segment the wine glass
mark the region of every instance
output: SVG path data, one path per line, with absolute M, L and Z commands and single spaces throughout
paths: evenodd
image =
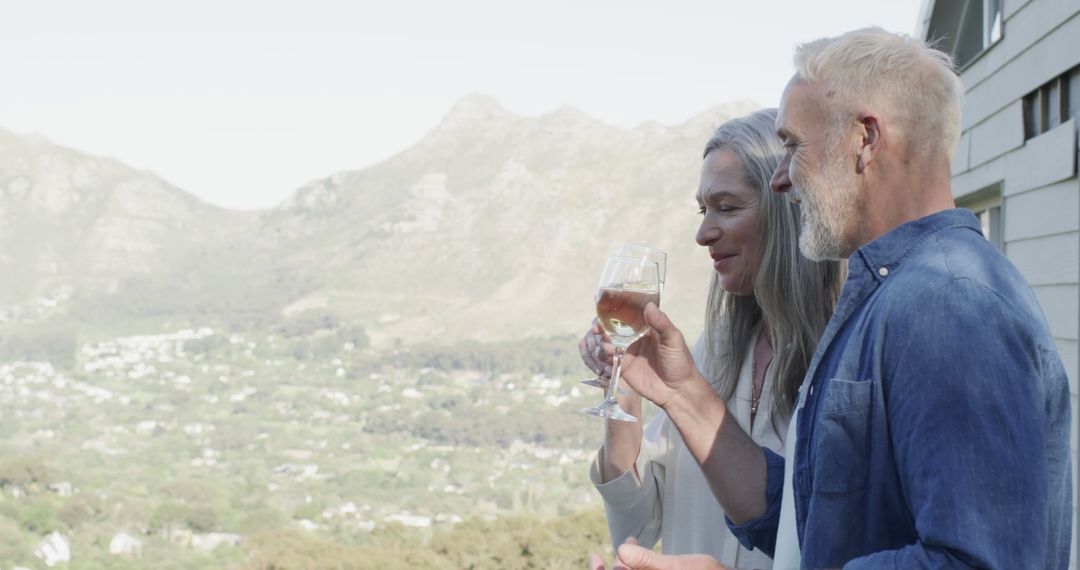
M 637 421 L 636 417 L 623 411 L 616 399 L 623 358 L 628 347 L 649 331 L 644 315 L 644 309 L 648 303 L 659 304 L 660 295 L 659 272 L 656 262 L 637 258 L 613 256 L 607 259 L 598 287 L 597 313 L 600 324 L 615 346 L 615 367 L 603 402 L 596 407 L 581 409 L 584 413 L 617 420 L 633 422 Z
M 645 245 L 633 242 L 624 242 L 615 249 L 614 256 L 642 259 L 655 262 L 658 268 L 659 291 L 663 294 L 666 270 L 666 253 L 658 249 Z M 596 377 L 580 380 L 581 384 L 593 387 L 603 388 L 607 385 L 598 374 Z M 620 389 L 617 395 L 626 395 L 625 390 Z

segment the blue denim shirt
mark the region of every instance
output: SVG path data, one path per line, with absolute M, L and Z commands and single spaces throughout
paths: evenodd
M 804 382 L 793 450 L 793 494 L 803 567 L 864 568 L 982 567 L 1007 569 L 1066 568 L 1069 561 L 1072 509 L 1070 446 L 1070 397 L 1067 377 L 1036 298 L 1016 268 L 982 236 L 975 217 L 965 209 L 944 211 L 903 225 L 859 249 L 850 259 L 849 276 L 836 310 L 822 338 Z M 762 518 L 730 527 L 744 545 L 773 553 L 782 495 L 783 459 L 767 450 L 769 508 Z

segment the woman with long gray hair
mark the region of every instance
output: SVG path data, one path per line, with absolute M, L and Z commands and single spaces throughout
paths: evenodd
M 769 181 L 784 152 L 774 130 L 776 109 L 768 109 L 722 124 L 706 144 L 697 198 L 703 218 L 695 240 L 706 249 L 715 269 L 706 308 L 706 328 L 693 350 L 695 364 L 728 405 L 741 428 L 759 444 L 783 454 L 783 439 L 801 381 L 841 290 L 846 268 L 840 261 L 812 262 L 798 252 L 799 204 L 770 190 Z M 641 424 L 606 420 L 605 441 L 589 474 L 604 500 L 612 542 L 617 546 L 632 537 L 648 548 L 661 539 L 665 554 L 705 553 L 732 567 L 771 567 L 771 561 L 762 552 L 743 549 L 725 525 L 724 513 L 677 429 L 662 411 L 643 430 Z M 579 345 L 584 362 L 599 372 L 610 371 L 612 347 L 595 324 Z M 622 397 L 621 407 L 641 418 L 641 397 L 632 394 Z

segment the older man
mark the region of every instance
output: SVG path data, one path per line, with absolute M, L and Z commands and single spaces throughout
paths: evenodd
M 803 204 L 802 252 L 814 259 L 850 258 L 849 279 L 806 377 L 787 440 L 786 459 L 755 446 L 728 417 L 724 405 L 690 362 L 682 335 L 656 306 L 645 311 L 655 331 L 637 344 L 623 371 L 628 384 L 665 409 L 700 463 L 742 543 L 775 554 L 776 567 L 914 568 L 922 567 L 1065 568 L 1069 560 L 1072 501 L 1069 450 L 1070 405 L 1067 377 L 1036 299 L 1015 267 L 981 235 L 979 224 L 970 212 L 954 208 L 950 188 L 950 159 L 958 138 L 962 89 L 947 56 L 912 39 L 874 28 L 801 45 L 796 54 L 797 72 L 784 91 L 777 126 L 788 152 L 773 178 L 773 190 L 790 193 Z M 668 557 L 661 563 L 650 554 L 625 546 L 619 554 L 635 568 L 704 568 L 715 563 Z

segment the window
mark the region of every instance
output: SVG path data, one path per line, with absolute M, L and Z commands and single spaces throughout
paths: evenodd
M 1080 65 L 1041 86 L 1024 97 L 1023 105 L 1025 140 L 1033 138 L 1054 128 L 1080 112 L 1080 79 Z
M 935 3 L 928 32 L 926 37 L 934 41 L 939 48 L 953 55 L 958 68 L 962 68 L 975 59 L 979 54 L 1002 38 L 1003 28 L 1002 0 L 941 0 Z
M 1071 117 L 1076 117 L 1080 118 L 1080 65 L 1069 71 L 1069 79 L 1066 87 L 1068 94 L 1062 98 L 1067 101 L 1066 115 L 1065 120 Z
M 1002 0 L 986 0 L 983 4 L 983 25 L 982 29 L 983 35 L 982 48 L 984 49 L 992 45 L 1002 38 Z
M 979 220 L 982 227 L 983 235 L 997 247 L 1002 251 L 1004 248 L 1004 242 L 1002 234 L 1003 230 L 1001 221 L 1001 206 L 998 204 L 975 212 L 976 216 Z
M 981 190 L 957 200 L 957 205 L 971 210 L 980 222 L 983 235 L 1000 250 L 1004 251 L 1004 229 L 1001 190 L 1001 184 L 997 184 Z

